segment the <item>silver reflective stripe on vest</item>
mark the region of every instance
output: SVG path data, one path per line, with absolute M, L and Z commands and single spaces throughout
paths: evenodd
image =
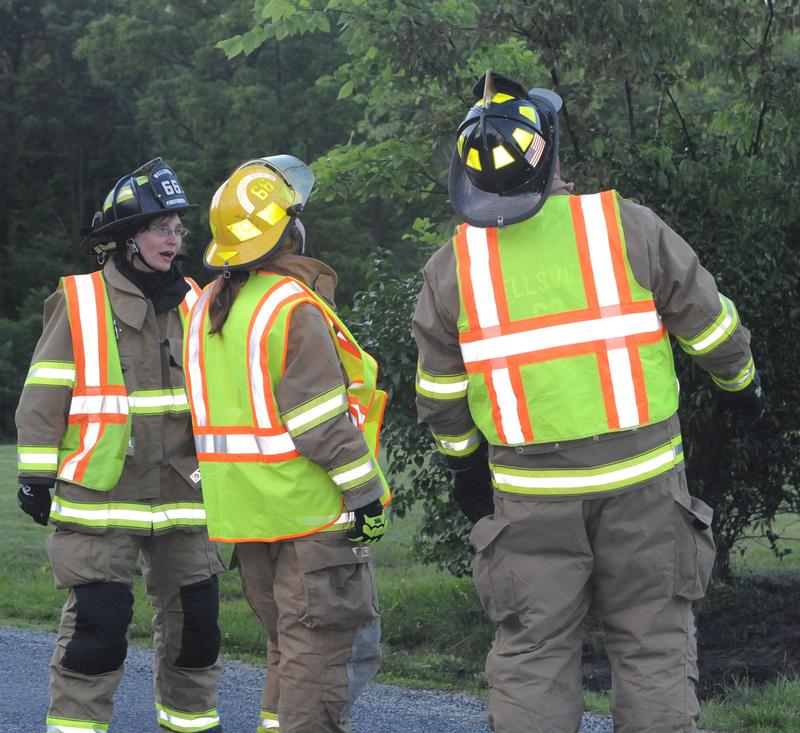
M 100 437 L 102 425 L 96 422 L 89 422 L 86 426 L 86 430 L 82 435 L 81 450 L 70 459 L 63 464 L 59 472 L 59 478 L 69 481 L 74 480 L 77 469 L 80 463 L 83 459 L 96 445 Z M 73 403 L 75 399 L 73 396 Z
M 289 298 L 305 292 L 297 283 L 290 281 L 280 285 L 271 292 L 260 307 L 253 321 L 248 344 L 248 362 L 254 414 L 258 427 L 265 428 L 273 427 L 267 404 L 268 396 L 265 391 L 265 377 L 268 373 L 267 365 L 262 362 L 262 354 L 261 343 L 273 315 L 284 303 Z
M 267 436 L 254 434 L 201 434 L 195 436 L 196 452 L 206 454 L 219 454 L 223 455 L 234 454 L 263 455 L 267 456 L 284 454 L 294 451 L 295 447 L 291 437 L 287 431 L 276 435 Z
M 91 275 L 79 275 L 74 278 L 78 300 L 78 311 L 80 315 L 83 350 L 85 386 L 90 387 L 100 386 L 101 357 L 99 339 L 99 325 L 94 281 Z
M 466 241 L 470 259 L 469 279 L 474 298 L 479 326 L 484 329 L 498 326 L 500 323 L 497 302 L 503 295 L 495 292 L 491 274 L 487 230 L 468 225 L 466 232 Z M 500 420 L 503 432 L 509 444 L 520 444 L 525 442 L 522 426 L 519 418 L 518 403 L 524 402 L 525 395 L 516 393 L 511 380 L 511 376 L 508 368 L 502 366 L 491 370 L 491 379 L 496 394 Z M 461 343 L 461 349 L 465 366 L 471 359 L 465 348 L 467 344 Z
M 351 523 L 355 520 L 355 516 L 354 512 L 348 511 L 343 511 L 339 518 L 334 522 L 333 526 L 349 523 Z
M 201 348 L 203 335 L 202 330 L 206 304 L 214 288 L 209 286 L 201 296 L 192 311 L 189 327 L 187 352 L 188 360 L 187 369 L 192 386 L 191 403 L 197 426 L 205 426 L 208 422 L 207 409 L 203 397 L 203 389 L 204 377 L 200 363 L 199 354 Z
M 524 331 L 466 342 L 462 342 L 461 347 L 465 363 L 477 362 L 525 354 L 530 354 L 543 350 L 597 341 L 619 339 L 629 336 L 660 331 L 662 327 L 661 320 L 654 308 L 646 312 L 611 316 L 565 324 L 532 329 Z M 609 351 L 617 351 L 622 349 L 613 349 Z
M 105 414 L 122 415 L 127 415 L 129 411 L 128 406 L 128 397 L 124 395 L 97 395 L 81 396 L 73 394 L 70 407 L 70 415 L 78 415 L 82 414 L 93 415 Z
M 199 288 L 195 283 L 187 278 L 184 278 L 190 288 L 187 292 L 183 301 L 183 303 L 189 311 L 199 299 Z

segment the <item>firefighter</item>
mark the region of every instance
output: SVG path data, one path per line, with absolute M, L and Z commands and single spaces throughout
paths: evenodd
M 412 324 L 419 351 L 417 406 L 453 476 L 453 497 L 472 522 L 473 575 L 483 607 L 497 628 L 485 666 L 490 689 L 487 711 L 492 730 L 503 733 L 573 733 L 579 729 L 583 707 L 581 680 L 581 629 L 590 601 L 600 611 L 612 671 L 614 727 L 620 733 L 694 731 L 698 713 L 695 627 L 691 604 L 704 595 L 714 558 L 710 507 L 688 493 L 677 410 L 679 397 L 669 336 L 705 370 L 726 397 L 754 419 L 763 411 L 763 397 L 745 329 L 732 302 L 721 293 L 690 247 L 650 210 L 609 191 L 577 196 L 560 177 L 558 155 L 558 95 L 547 89 L 526 89 L 504 76 L 489 72 L 474 86 L 475 103 L 460 126 L 450 168 L 449 191 L 454 210 L 463 221 L 452 240 L 429 259 Z
M 212 239 L 204 255 L 204 266 L 221 275 L 206 288 L 191 312 L 184 364 L 212 540 L 235 543 L 232 566 L 238 566 L 243 594 L 268 633 L 267 673 L 257 731 L 343 733 L 350 730 L 349 716 L 356 697 L 378 669 L 382 657 L 371 542 L 380 540 L 387 527 L 384 509 L 391 497 L 377 460 L 377 440 L 386 394 L 376 388 L 377 367 L 373 358 L 363 351 L 332 308 L 336 273 L 324 263 L 305 255 L 305 233 L 299 217 L 315 183 L 312 171 L 293 155 L 277 155 L 243 162 L 218 189 L 209 208 Z
M 46 544 L 56 585 L 69 591 L 62 613 L 57 645 L 50 666 L 50 704 L 46 721 L 48 733 L 102 733 L 108 728 L 127 650 L 127 630 L 133 614 L 132 586 L 135 566 L 140 561 L 154 616 L 156 718 L 160 729 L 179 732 L 222 731 L 217 711 L 219 630 L 217 574 L 225 568 L 208 537 L 182 365 L 183 322 L 200 289 L 180 274 L 176 261 L 187 233 L 179 218 L 191 205 L 174 171 L 159 158 L 118 180 L 93 220 L 82 245 L 105 266 L 91 274 L 62 277 L 58 290 L 45 301 L 43 331 L 35 350 L 16 414 L 19 443 L 19 504 L 37 523 L 56 525 Z

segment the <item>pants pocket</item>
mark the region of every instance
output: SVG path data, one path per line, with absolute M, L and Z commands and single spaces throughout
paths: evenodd
M 111 580 L 128 580 L 125 578 L 117 578 L 111 573 L 109 543 L 105 536 L 92 535 L 58 529 L 47 537 L 47 552 L 57 588 L 66 588 Z
M 294 543 L 300 565 L 307 603 L 306 611 L 300 616 L 299 621 L 308 627 L 341 630 L 354 629 L 378 619 L 379 615 L 372 548 L 342 540 L 322 541 L 302 540 Z
M 676 498 L 676 558 L 674 595 L 691 601 L 702 598 L 707 588 L 711 575 L 716 553 L 711 526 L 714 510 L 701 500 L 687 494 Z
M 492 515 L 480 519 L 474 526 L 470 534 L 470 541 L 476 552 L 473 562 L 473 576 L 479 598 L 485 612 L 493 622 L 499 623 L 515 613 L 511 578 L 509 554 L 498 541 L 509 524 L 507 519 Z

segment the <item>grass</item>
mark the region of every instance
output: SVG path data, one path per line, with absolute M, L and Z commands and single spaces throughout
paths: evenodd
M 781 550 L 788 553 L 782 557 L 777 559 L 765 539 L 755 537 L 742 539 L 735 548 L 731 556 L 731 567 L 737 575 L 766 573 L 772 575 L 778 575 L 800 571 L 800 516 L 793 514 L 784 513 L 776 515 L 772 530 L 782 538 L 778 543 Z
M 480 696 L 486 694 L 483 661 L 494 631 L 484 616 L 470 578 L 454 578 L 450 574 L 422 566 L 408 558 L 418 517 L 413 511 L 402 520 L 394 520 L 386 537 L 377 547 L 377 572 L 381 609 L 385 660 L 378 681 L 416 687 L 465 690 Z M 55 632 L 65 592 L 54 589 L 45 546 L 49 531 L 33 523 L 17 509 L 15 497 L 15 447 L 0 445 L 0 483 L 7 488 L 0 495 L 0 623 Z M 757 733 L 800 733 L 800 679 L 787 677 L 766 685 L 750 685 L 745 681 L 730 685 L 722 694 L 704 703 L 701 727 L 717 731 Z M 266 636 L 241 594 L 236 572 L 221 576 L 221 625 L 223 632 L 223 656 L 263 665 Z M 742 554 L 732 558 L 735 572 L 755 576 L 774 573 L 787 577 L 800 571 L 800 550 L 778 561 L 767 548 L 755 540 L 746 541 Z M 133 588 L 136 599 L 130 639 L 143 646 L 151 643 L 151 613 L 140 577 Z M 586 693 L 586 709 L 597 714 L 609 714 L 610 697 L 601 693 Z M 789 545 L 800 542 L 800 523 L 794 515 L 779 518 L 779 529 L 786 530 Z M 232 548 L 223 546 L 223 557 L 228 560 Z M 707 600 L 713 604 L 713 592 Z
M 800 677 L 783 677 L 773 684 L 759 686 L 751 686 L 743 682 L 732 685 L 726 691 L 724 695 L 704 703 L 701 719 L 701 725 L 706 728 L 729 733 L 796 733 L 800 732 Z

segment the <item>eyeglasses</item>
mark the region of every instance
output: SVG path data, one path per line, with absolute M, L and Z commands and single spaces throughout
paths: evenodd
M 190 233 L 189 229 L 181 227 L 172 228 L 168 227 L 147 227 L 148 230 L 158 235 L 163 239 L 166 239 L 172 235 L 179 239 L 186 239 Z

